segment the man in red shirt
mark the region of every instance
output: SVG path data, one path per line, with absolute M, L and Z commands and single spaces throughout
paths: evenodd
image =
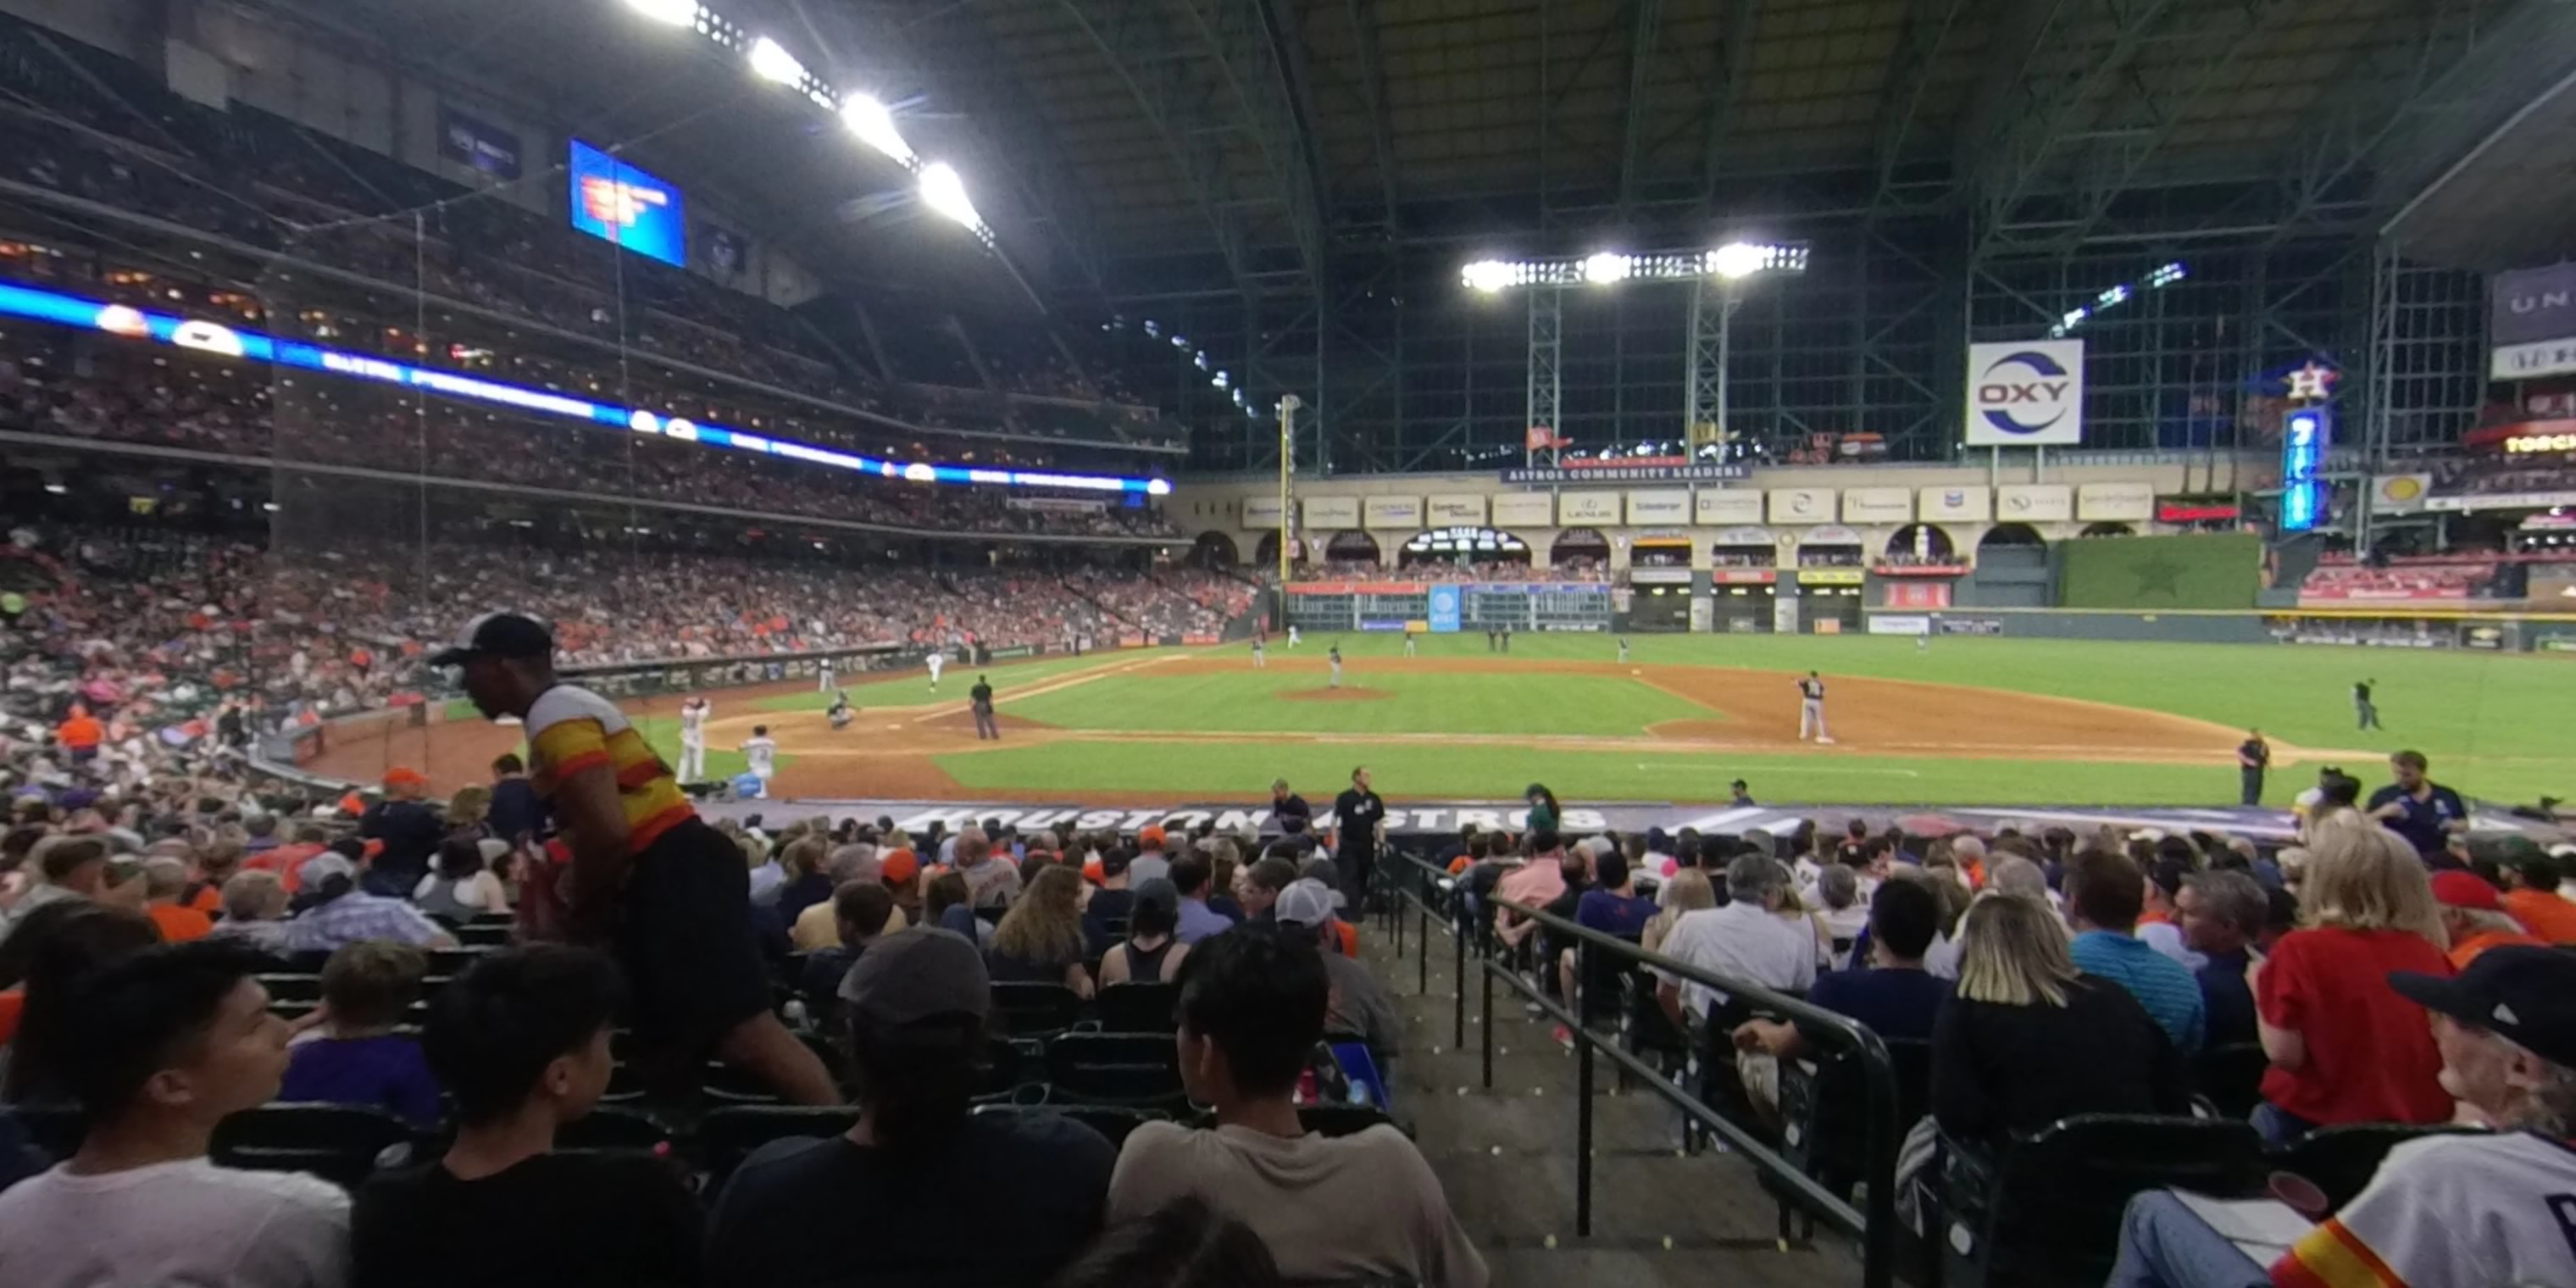
M 85 705 L 74 704 L 68 717 L 56 728 L 55 737 L 73 763 L 86 762 L 94 758 L 105 737 L 104 725 L 93 716 Z
M 300 890 L 300 869 L 306 861 L 323 852 L 330 839 L 330 832 L 318 825 L 308 823 L 295 827 L 292 841 L 247 859 L 243 865 L 244 869 L 271 871 L 277 874 L 284 889 L 291 895 Z

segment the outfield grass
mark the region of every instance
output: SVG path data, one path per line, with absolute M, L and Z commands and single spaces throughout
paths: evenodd
M 2208 766 L 1865 756 L 1546 750 L 1512 744 L 1513 734 L 1635 734 L 1654 721 L 1708 716 L 1694 704 L 1618 677 L 1370 674 L 1369 659 L 1400 653 L 1396 636 L 1311 636 L 1292 654 L 1274 640 L 1273 657 L 1313 657 L 1337 641 L 1350 661 L 1346 682 L 1389 692 L 1381 702 L 1325 703 L 1275 700 L 1276 690 L 1313 687 L 1315 676 L 1251 671 L 1247 647 L 1230 644 L 1212 655 L 1243 657 L 1244 670 L 1213 675 L 1115 675 L 1011 705 L 1011 712 L 1070 728 L 1135 731 L 1243 730 L 1244 741 L 1013 746 L 941 756 L 940 766 L 970 790 L 1002 797 L 1013 787 L 1242 795 L 1284 772 L 1313 792 L 1336 789 L 1358 759 L 1376 768 L 1382 791 L 1408 796 L 1511 797 L 1537 779 L 1568 798 L 1722 800 L 1727 780 L 1746 776 L 1759 798 L 1813 802 L 2233 804 L 2236 771 L 2222 756 Z M 2545 657 L 2436 651 L 1943 638 L 1922 652 L 1906 637 L 1631 636 L 1636 661 L 1875 677 L 1996 689 L 1995 720 L 2010 721 L 2012 690 L 2174 713 L 2232 727 L 2260 726 L 2274 739 L 2311 748 L 2379 752 L 2410 746 L 2433 758 L 2435 777 L 2469 793 L 2507 802 L 2576 793 L 2576 762 L 2563 732 L 2576 705 L 2576 661 Z M 1617 645 L 1606 635 L 1520 635 L 1513 658 L 1614 661 Z M 1367 747 L 1261 741 L 1263 732 L 1455 732 L 1455 742 Z M 2386 730 L 2354 730 L 2348 686 L 2373 677 Z M 1482 635 L 1425 638 L 1422 656 L 1487 657 Z M 2312 779 L 2304 766 L 2273 774 L 2267 799 L 2281 805 Z M 2347 767 L 2376 782 L 2381 768 L 2356 757 Z
M 844 685 L 854 705 L 863 711 L 912 708 L 963 700 L 978 674 L 989 675 L 999 693 L 1067 672 L 1101 666 L 1116 661 L 1122 655 L 1094 653 L 1076 657 L 1070 655 L 999 663 L 979 669 L 952 662 L 944 672 L 940 691 L 933 693 L 928 687 L 927 671 L 919 670 Z M 748 706 L 763 711 L 823 711 L 831 705 L 831 694 L 816 689 L 755 699 Z

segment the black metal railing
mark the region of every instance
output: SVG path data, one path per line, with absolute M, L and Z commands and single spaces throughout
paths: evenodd
M 1464 1049 L 1467 1024 L 1467 960 L 1472 946 L 1481 964 L 1482 1087 L 1494 1087 L 1494 984 L 1497 979 L 1570 1033 L 1577 1054 L 1575 1234 L 1591 1235 L 1595 1064 L 1601 1058 L 1669 1104 L 1697 1127 L 1722 1138 L 1782 1196 L 1858 1243 L 1862 1261 L 1861 1288 L 1889 1288 L 1894 1279 L 1898 1226 L 1894 1208 L 1896 1158 L 1902 1135 L 1897 1072 L 1880 1037 L 1851 1018 L 1757 984 L 1697 967 L 1523 904 L 1488 896 L 1485 903 L 1537 922 L 1558 944 L 1574 946 L 1577 1006 L 1569 1011 L 1550 990 L 1530 983 L 1493 947 L 1488 909 L 1467 907 L 1464 884 L 1436 865 L 1399 853 L 1378 864 L 1381 886 L 1394 894 L 1380 902 L 1396 952 L 1404 952 L 1407 905 L 1414 913 L 1413 949 L 1417 964 L 1417 992 L 1427 992 L 1430 930 L 1436 921 L 1451 935 L 1455 965 L 1454 1049 Z M 1667 978 L 1715 989 L 1750 1009 L 1793 1021 L 1821 1059 L 1856 1059 L 1865 1095 L 1860 1206 L 1821 1184 L 1739 1120 L 1717 1110 L 1631 1050 L 1618 1034 L 1602 1034 L 1586 1023 L 1598 955 L 1623 963 L 1623 971 L 1646 967 Z M 1712 1044 L 1719 1059 L 1732 1048 L 1725 1034 L 1717 1034 Z

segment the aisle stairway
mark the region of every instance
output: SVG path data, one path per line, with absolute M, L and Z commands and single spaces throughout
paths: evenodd
M 1406 1045 L 1399 1071 L 1397 1116 L 1410 1126 L 1463 1224 L 1487 1259 L 1496 1288 L 1684 1288 L 1857 1284 L 1860 1264 L 1852 1250 L 1826 1234 L 1784 1250 L 1778 1241 L 1776 1207 L 1757 1185 L 1750 1168 L 1721 1152 L 1679 1156 L 1680 1118 L 1646 1092 L 1619 1093 L 1605 1061 L 1597 1067 L 1592 1237 L 1575 1236 L 1575 1060 L 1501 988 L 1496 988 L 1494 1090 L 1483 1090 L 1477 964 L 1467 962 L 1467 1045 L 1456 1048 L 1451 942 L 1435 927 L 1431 932 L 1427 992 L 1419 990 L 1411 919 L 1405 954 L 1399 959 L 1382 920 L 1365 926 L 1364 953 L 1406 1020 Z

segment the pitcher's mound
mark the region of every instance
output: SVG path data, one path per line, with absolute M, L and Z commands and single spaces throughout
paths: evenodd
M 1340 688 L 1319 688 L 1283 691 L 1275 695 L 1281 699 L 1296 701 L 1367 701 L 1384 699 L 1392 695 L 1383 691 L 1357 686 L 1345 686 Z

